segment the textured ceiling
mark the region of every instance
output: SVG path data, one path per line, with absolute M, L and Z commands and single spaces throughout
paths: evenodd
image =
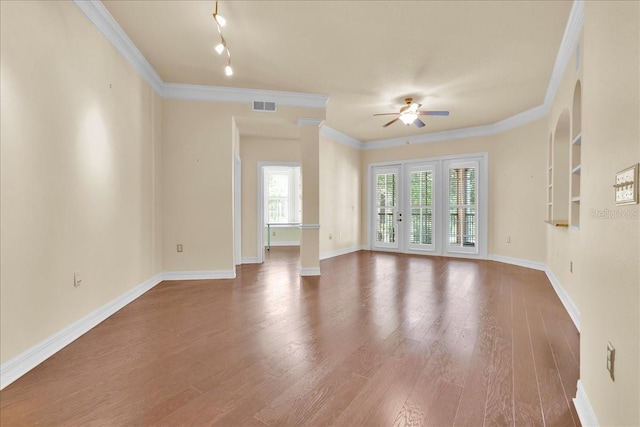
M 231 78 L 224 76 L 225 57 L 217 55 L 213 49 L 219 40 L 211 15 L 215 7 L 214 1 L 115 1 L 102 2 L 165 82 L 316 93 L 330 95 L 326 124 L 364 142 L 494 123 L 542 104 L 571 7 L 571 1 L 387 1 L 220 1 L 219 11 L 229 22 L 223 31 L 231 51 L 235 74 Z M 421 129 L 397 123 L 387 128 L 381 127 L 389 118 L 373 117 L 373 113 L 397 111 L 406 96 L 412 96 L 426 109 L 451 110 L 450 117 L 426 117 L 427 126 Z

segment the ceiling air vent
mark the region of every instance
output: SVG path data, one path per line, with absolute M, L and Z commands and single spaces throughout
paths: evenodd
M 270 101 L 253 101 L 253 111 L 270 112 L 276 112 L 277 106 L 276 102 Z

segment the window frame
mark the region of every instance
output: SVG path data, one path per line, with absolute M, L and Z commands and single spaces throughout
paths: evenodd
M 264 166 L 263 171 L 264 176 L 263 183 L 263 224 L 265 227 L 268 223 L 275 224 L 299 223 L 301 220 L 301 214 L 302 202 L 301 195 L 302 191 L 301 184 L 301 170 L 300 166 Z M 284 200 L 288 203 L 286 221 L 269 222 L 269 201 L 275 199 Z M 269 177 L 273 175 L 282 175 L 287 177 L 288 193 L 286 197 L 280 196 L 275 196 L 271 197 L 269 194 Z

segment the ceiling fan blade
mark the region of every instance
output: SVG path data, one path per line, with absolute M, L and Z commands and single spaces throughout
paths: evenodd
M 399 120 L 399 118 L 396 118 L 382 126 L 383 127 L 385 128 Z
M 423 115 L 442 116 L 447 116 L 450 114 L 449 111 L 418 111 L 417 114 L 419 115 Z
M 391 115 L 397 115 L 400 113 L 377 113 L 379 114 L 375 114 L 372 116 L 376 116 Z
M 416 120 L 412 123 L 414 124 L 419 128 L 421 128 L 425 126 L 425 123 L 423 122 L 418 118 L 416 118 Z

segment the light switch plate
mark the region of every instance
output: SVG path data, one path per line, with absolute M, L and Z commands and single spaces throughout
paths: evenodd
M 639 169 L 639 164 L 636 164 L 616 174 L 616 183 L 614 184 L 615 192 L 615 199 L 616 205 L 638 204 L 638 191 Z

